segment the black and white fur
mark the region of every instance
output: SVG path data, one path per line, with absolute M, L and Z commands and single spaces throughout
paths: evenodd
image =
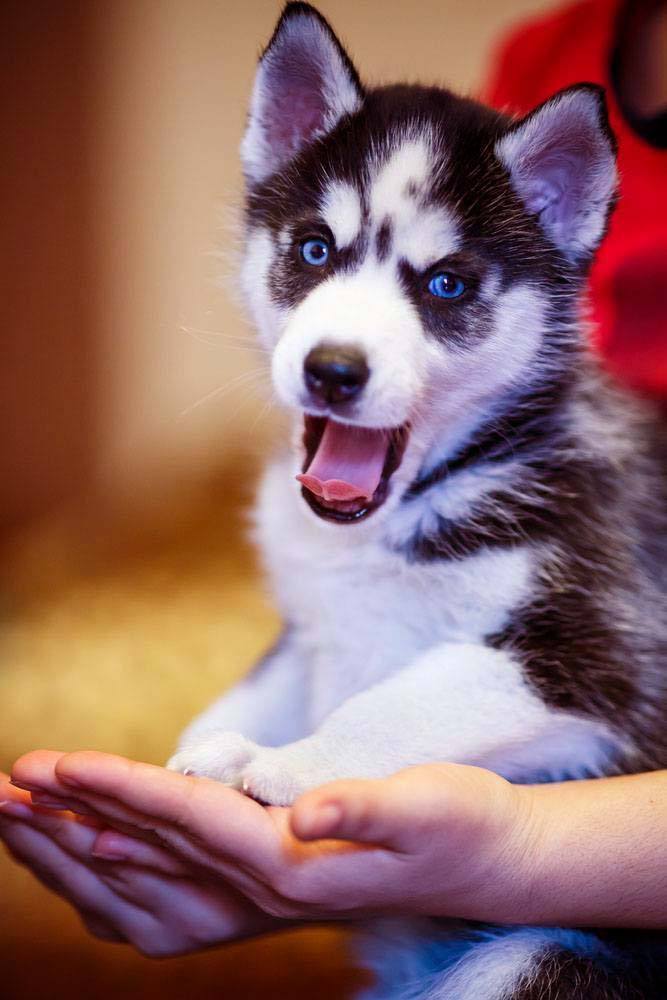
M 543 781 L 667 767 L 667 578 L 665 436 L 655 414 L 611 385 L 588 353 L 580 303 L 591 258 L 603 236 L 616 195 L 615 149 L 600 88 L 585 84 L 562 91 L 519 122 L 441 89 L 401 85 L 367 90 L 327 22 L 307 4 L 289 3 L 259 64 L 242 152 L 247 185 L 244 293 L 263 342 L 271 348 L 276 392 L 295 413 L 294 450 L 269 466 L 258 498 L 257 533 L 286 625 L 282 641 L 248 679 L 190 725 L 170 766 L 232 782 L 266 803 L 289 804 L 303 791 L 335 778 L 387 775 L 408 765 L 441 760 L 484 765 L 515 781 Z M 560 929 L 500 928 L 448 929 L 434 920 L 384 924 L 370 952 L 380 980 L 366 998 L 477 1000 L 667 996 L 659 964 L 649 962 L 647 946 L 627 948 L 620 937 Z M 304 413 L 323 415 L 304 385 L 304 358 L 322 342 L 354 346 L 366 356 L 371 377 L 358 401 L 327 410 L 328 417 L 368 427 L 409 427 L 405 451 L 378 509 L 356 523 L 332 523 L 310 508 L 293 476 L 304 467 Z M 425 290 L 425 280 L 438 266 L 464 276 L 469 290 L 459 302 L 436 302 Z M 324 232 L 335 250 L 325 269 L 307 268 L 299 256 L 300 240 Z

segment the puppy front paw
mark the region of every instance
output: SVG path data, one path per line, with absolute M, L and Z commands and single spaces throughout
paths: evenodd
M 242 779 L 242 789 L 246 794 L 259 801 L 270 805 L 281 806 L 290 806 L 302 793 L 336 778 L 335 773 L 310 755 L 303 744 L 295 744 L 280 748 L 271 748 L 259 747 L 251 761 L 243 768 Z
M 244 768 L 250 763 L 259 749 L 257 745 L 240 734 L 227 732 L 208 736 L 185 744 L 170 759 L 166 765 L 168 769 L 191 775 L 210 778 L 241 790 L 243 783 Z
M 334 765 L 313 741 L 307 740 L 277 748 L 259 746 L 240 734 L 224 732 L 186 743 L 167 763 L 167 768 L 187 774 L 214 779 L 243 792 L 258 801 L 269 805 L 290 806 L 303 792 L 341 776 Z

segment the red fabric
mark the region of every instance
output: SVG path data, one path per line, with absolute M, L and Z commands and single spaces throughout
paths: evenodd
M 647 392 L 667 397 L 667 151 L 654 148 L 634 133 L 622 116 L 611 87 L 610 65 L 619 0 L 584 0 L 520 27 L 502 46 L 483 99 L 497 107 L 522 115 L 563 87 L 586 80 L 606 86 L 611 123 L 619 142 L 619 165 L 621 177 L 621 197 L 591 273 L 591 292 L 596 343 L 610 368 L 631 385 Z

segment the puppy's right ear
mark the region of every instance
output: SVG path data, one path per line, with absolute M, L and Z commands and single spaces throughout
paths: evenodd
M 241 147 L 241 154 L 247 181 L 252 184 L 263 181 L 282 167 L 308 143 L 331 130 L 346 115 L 352 114 L 361 106 L 363 91 L 357 72 L 343 47 L 324 18 L 309 4 L 296 2 L 287 4 L 268 45 L 260 59 L 253 90 L 247 128 Z

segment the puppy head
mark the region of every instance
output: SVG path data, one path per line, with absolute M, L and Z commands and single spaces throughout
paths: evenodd
M 324 19 L 307 3 L 288 4 L 259 63 L 242 154 L 247 184 L 247 241 L 242 286 L 261 337 L 273 352 L 273 377 L 278 396 L 306 422 L 301 455 L 303 497 L 318 516 L 341 523 L 358 521 L 400 494 L 431 456 L 452 446 L 504 400 L 564 365 L 576 336 L 576 300 L 591 259 L 603 235 L 616 192 L 615 149 L 600 88 L 586 84 L 563 90 L 519 122 L 438 88 L 399 86 L 365 90 L 348 55 Z

